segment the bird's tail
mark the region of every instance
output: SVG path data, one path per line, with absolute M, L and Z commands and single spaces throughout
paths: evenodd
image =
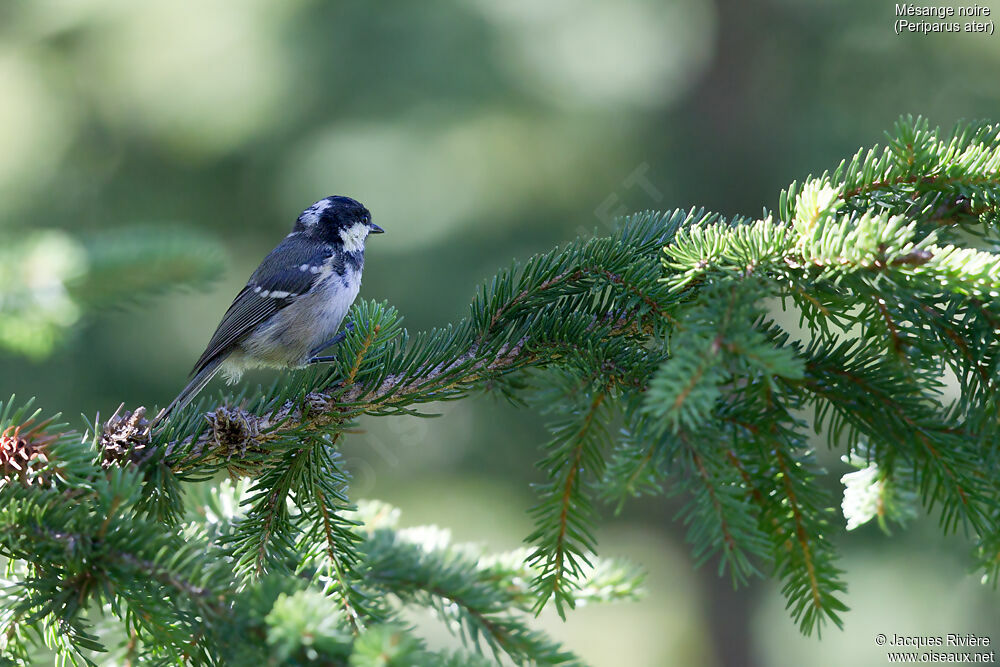
M 171 403 L 154 418 L 150 428 L 155 427 L 176 410 L 180 410 L 187 406 L 208 383 L 219 370 L 226 356 L 219 356 L 206 364 L 191 380 Z

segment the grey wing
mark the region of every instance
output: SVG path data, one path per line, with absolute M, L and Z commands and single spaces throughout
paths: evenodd
M 194 366 L 192 374 L 197 374 L 217 357 L 228 353 L 252 332 L 276 313 L 293 302 L 296 297 L 308 291 L 319 275 L 318 270 L 334 253 L 329 245 L 318 245 L 295 236 L 289 236 L 267 256 L 235 299 L 223 317 L 205 350 Z

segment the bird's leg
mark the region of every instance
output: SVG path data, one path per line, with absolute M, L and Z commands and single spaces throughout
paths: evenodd
M 312 350 L 310 359 L 306 362 L 309 364 L 320 363 L 327 363 L 336 360 L 336 356 L 325 356 L 321 357 L 316 355 L 323 350 L 341 342 L 346 338 L 348 332 L 353 331 L 354 327 L 353 322 L 349 322 L 344 325 L 344 331 L 339 332 L 335 336 L 319 345 Z

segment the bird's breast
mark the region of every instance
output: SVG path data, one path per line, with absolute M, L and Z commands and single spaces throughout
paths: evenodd
M 312 322 L 307 327 L 311 336 L 311 348 L 329 339 L 336 333 L 348 311 L 359 293 L 361 281 L 361 272 L 348 269 L 343 275 L 332 273 L 319 281 L 311 292 L 288 308 L 298 307 L 301 311 L 298 319 Z
M 252 336 L 242 345 L 248 354 L 266 365 L 285 366 L 301 366 L 305 364 L 315 347 L 332 338 L 336 333 L 359 291 L 361 282 L 361 272 L 348 269 L 342 274 L 332 271 L 323 271 L 311 290 L 277 313 Z

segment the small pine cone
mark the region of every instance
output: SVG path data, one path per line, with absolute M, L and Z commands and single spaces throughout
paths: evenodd
M 44 429 L 51 422 L 48 420 L 30 429 L 32 421 L 30 420 L 24 424 L 8 426 L 0 435 L 0 470 L 6 479 L 16 478 L 23 486 L 40 485 L 45 486 L 48 482 L 47 476 L 38 473 L 49 461 L 48 446 L 57 439 L 58 435 L 45 433 Z
M 115 464 L 132 463 L 139 464 L 146 460 L 152 452 L 149 421 L 145 417 L 146 409 L 140 406 L 133 412 L 125 411 L 120 414 L 123 404 L 103 426 L 100 444 L 102 455 L 102 467 L 108 468 Z
M 239 408 L 228 408 L 223 406 L 209 413 L 205 417 L 212 429 L 212 433 L 217 447 L 224 450 L 228 459 L 238 452 L 241 458 L 245 458 L 248 446 L 257 445 L 260 432 L 257 417 Z

